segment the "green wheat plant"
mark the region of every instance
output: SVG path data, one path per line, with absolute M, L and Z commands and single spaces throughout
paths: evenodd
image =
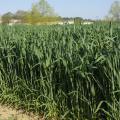
M 96 23 L 92 25 L 66 25 L 62 26 L 58 25 L 52 26 L 27 26 L 23 25 L 9 26 L 1 26 L 0 33 L 0 103 L 6 104 L 28 111 L 30 111 L 44 115 L 46 119 L 63 120 L 100 120 L 98 119 L 119 120 L 120 118 L 120 33 L 119 24 L 100 23 Z

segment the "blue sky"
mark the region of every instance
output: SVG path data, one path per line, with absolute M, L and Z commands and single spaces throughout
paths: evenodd
M 60 16 L 67 17 L 81 17 L 91 19 L 100 19 L 104 17 L 108 12 L 110 8 L 111 4 L 116 0 L 47 0 L 50 4 Z M 29 10 L 31 7 L 32 3 L 36 2 L 37 1 L 39 0 L 1 0 L 0 3 L 0 14 L 2 14 L 9 11 L 14 12 L 18 10 L 18 9 L 23 10 Z

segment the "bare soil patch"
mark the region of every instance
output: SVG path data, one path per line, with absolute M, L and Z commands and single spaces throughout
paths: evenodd
M 0 120 L 43 120 L 45 119 L 39 116 L 37 116 L 31 113 L 29 115 L 25 113 L 21 110 L 16 110 L 6 106 L 0 105 Z

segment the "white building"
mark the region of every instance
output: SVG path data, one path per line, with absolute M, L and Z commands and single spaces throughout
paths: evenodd
M 85 21 L 81 24 L 85 25 L 89 25 L 94 23 L 90 21 L 89 21 Z
M 15 19 L 11 19 L 9 23 L 9 25 L 20 24 L 21 22 L 21 20 Z

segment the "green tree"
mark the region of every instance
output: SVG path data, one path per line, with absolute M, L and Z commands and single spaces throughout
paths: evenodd
M 41 15 L 37 5 L 35 4 L 32 5 L 31 16 L 31 23 L 34 24 L 38 23 L 40 19 Z
M 13 19 L 14 15 L 13 13 L 9 12 L 7 14 L 6 12 L 3 16 L 2 14 L 2 22 L 3 24 L 7 24 L 10 23 L 11 19 Z
M 40 0 L 38 4 L 38 7 L 40 12 L 42 16 L 54 16 L 52 17 L 56 16 L 57 16 L 57 15 L 54 10 L 53 7 L 51 7 L 49 3 L 45 0 Z
M 31 15 L 31 11 L 26 11 L 26 12 L 23 17 L 22 20 L 23 23 L 31 24 L 32 19 Z
M 79 17 L 75 17 L 74 19 L 74 23 L 77 24 L 81 24 L 81 23 L 83 20 L 83 18 Z
M 107 19 L 116 20 L 120 20 L 120 1 L 115 1 L 111 6 L 108 16 L 106 16 Z
M 14 14 L 14 18 L 17 19 L 23 19 L 24 17 L 28 12 L 27 11 L 19 10 Z

